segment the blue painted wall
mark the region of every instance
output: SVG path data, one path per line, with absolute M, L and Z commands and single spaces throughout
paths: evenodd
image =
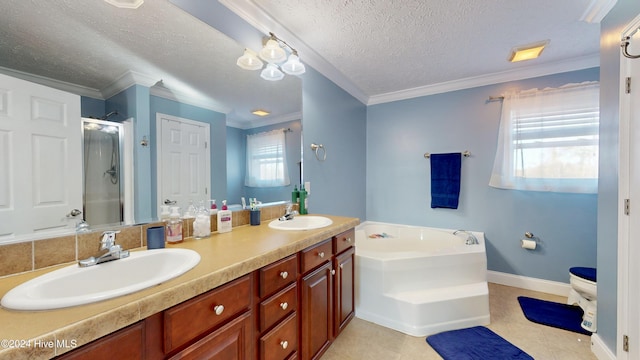
M 227 127 L 227 195 L 231 202 L 232 203 L 240 203 L 241 197 L 247 197 L 245 192 L 244 181 L 246 154 L 246 135 L 245 130 L 233 127 Z
M 81 116 L 89 118 L 99 118 L 106 115 L 105 108 L 105 101 L 103 100 L 95 99 L 82 96 L 81 99 Z
M 307 72 L 302 76 L 303 84 L 303 180 L 311 182 L 311 193 L 309 199 L 309 208 L 311 213 L 318 213 L 357 217 L 364 221 L 366 214 L 365 198 L 366 192 L 366 106 L 312 68 L 307 67 Z M 311 143 L 323 144 L 327 152 L 326 161 L 319 161 L 309 147 Z
M 422 97 L 367 107 L 367 177 L 366 209 L 367 220 L 426 226 L 484 231 L 487 239 L 488 266 L 490 270 L 556 281 L 568 282 L 568 269 L 572 266 L 596 266 L 596 225 L 597 195 L 588 195 L 502 190 L 488 186 L 496 149 L 501 107 L 501 101 L 487 102 L 489 96 L 497 96 L 507 89 L 522 89 L 556 87 L 565 84 L 599 79 L 599 72 L 596 68 L 585 70 Z M 422 156 L 426 152 L 434 153 L 459 152 L 470 150 L 473 156 L 463 159 L 460 204 L 458 209 L 430 209 L 430 162 Z M 526 231 L 533 232 L 543 242 L 536 251 L 526 251 L 519 246 Z
M 598 213 L 598 242 L 597 249 L 598 257 L 597 261 L 598 273 L 598 335 L 614 354 L 616 350 L 617 322 L 617 254 L 618 190 L 618 179 L 619 163 L 618 158 L 619 136 L 619 92 L 622 85 L 620 81 L 620 45 L 621 32 L 640 12 L 640 3 L 636 0 L 618 0 L 617 3 L 601 23 L 601 49 L 600 53 L 601 83 L 600 108 L 600 167 Z
M 105 112 L 118 111 L 118 118 L 112 120 L 124 120 L 128 118 L 133 118 L 134 143 L 134 172 L 134 214 L 136 222 L 148 222 L 154 220 L 155 218 L 149 205 L 152 203 L 152 191 L 151 193 L 152 181 L 150 147 L 144 147 L 140 145 L 139 140 L 145 136 L 150 140 L 149 105 L 149 88 L 139 85 L 134 85 L 106 100 L 105 105 Z
M 205 123 L 210 124 L 210 156 L 211 182 L 210 186 L 211 192 L 210 198 L 217 199 L 219 203 L 227 197 L 227 163 L 226 144 L 227 138 L 226 115 L 221 113 L 199 107 L 178 102 L 155 96 L 150 96 L 150 104 L 151 158 L 151 172 L 155 180 L 157 173 L 157 167 L 156 134 L 157 130 L 156 121 L 157 114 L 160 113 Z M 159 204 L 157 197 L 157 185 L 154 181 L 151 187 L 151 194 L 152 204 Z M 153 207 L 152 211 L 154 216 L 157 216 L 157 207 Z

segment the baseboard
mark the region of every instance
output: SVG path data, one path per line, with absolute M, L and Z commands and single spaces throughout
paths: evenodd
M 487 271 L 487 280 L 490 282 L 510 286 L 517 287 L 529 290 L 542 292 L 567 297 L 571 288 L 569 284 L 565 283 L 541 279 L 516 275 L 501 272 L 491 271 Z
M 599 360 L 615 360 L 616 356 L 606 345 L 598 335 L 597 333 L 591 336 L 591 350 L 594 354 Z

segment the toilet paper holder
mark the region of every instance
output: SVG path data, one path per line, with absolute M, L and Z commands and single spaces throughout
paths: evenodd
M 525 249 L 531 250 L 535 250 L 537 247 L 538 243 L 537 239 L 532 232 L 525 232 L 525 239 L 521 239 L 521 247 Z

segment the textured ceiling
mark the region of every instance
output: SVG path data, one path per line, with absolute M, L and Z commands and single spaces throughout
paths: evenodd
M 299 113 L 301 109 L 301 79 L 289 76 L 277 83 L 265 81 L 259 78 L 259 73 L 242 70 L 235 65 L 236 59 L 243 53 L 244 47 L 165 0 L 149 0 L 136 10 L 116 8 L 100 0 L 81 1 L 69 0 L 3 0 L 0 5 L 0 67 L 19 71 L 103 91 L 121 76 L 129 71 L 146 75 L 155 81 L 162 80 L 165 87 L 178 93 L 178 97 L 186 95 L 198 99 L 216 109 L 230 109 L 229 119 L 242 122 L 255 118 L 249 111 L 260 107 L 271 110 L 278 116 Z
M 482 0 L 401 0 L 219 0 L 237 12 L 246 6 L 258 9 L 269 18 L 271 26 L 293 36 L 284 39 L 300 50 L 300 57 L 365 103 L 385 95 L 517 71 L 522 73 L 533 68 L 586 58 L 597 59 L 599 48 L 599 24 L 579 20 L 594 0 Z M 248 111 L 258 108 L 272 109 L 276 117 L 301 112 L 300 78 L 287 76 L 283 82 L 271 83 L 259 79 L 257 72 L 244 71 L 234 65 L 243 47 L 166 0 L 147 0 L 138 10 L 118 9 L 100 0 L 81 1 L 69 0 L 3 0 L 0 4 L 0 67 L 82 86 L 104 95 L 117 79 L 127 72 L 144 74 L 173 91 L 203 100 L 213 108 L 229 110 L 228 118 L 239 122 L 255 119 Z M 550 44 L 539 59 L 515 64 L 506 61 L 511 48 L 543 40 L 550 40 Z M 198 4 L 200 12 L 206 12 L 214 0 L 187 0 Z M 262 31 L 272 31 L 271 27 L 257 26 Z
M 480 1 L 458 0 L 296 0 L 250 0 L 350 79 L 368 97 L 418 87 L 501 72 L 599 54 L 599 24 L 580 21 L 591 2 L 584 0 L 538 0 L 534 1 L 514 0 L 484 0 Z M 549 39 L 550 43 L 539 59 L 513 64 L 507 61 L 511 48 Z

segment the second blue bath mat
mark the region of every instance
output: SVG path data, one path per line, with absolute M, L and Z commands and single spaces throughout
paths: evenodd
M 447 360 L 476 360 L 499 359 L 528 360 L 534 360 L 531 356 L 495 333 L 486 327 L 480 326 L 470 328 L 448 331 L 429 336 L 426 340 L 428 344 L 432 346 L 440 356 Z
M 587 335 L 593 334 L 581 327 L 583 311 L 579 306 L 569 305 L 521 296 L 517 298 L 525 316 L 529 320 L 537 323 L 562 329 Z

